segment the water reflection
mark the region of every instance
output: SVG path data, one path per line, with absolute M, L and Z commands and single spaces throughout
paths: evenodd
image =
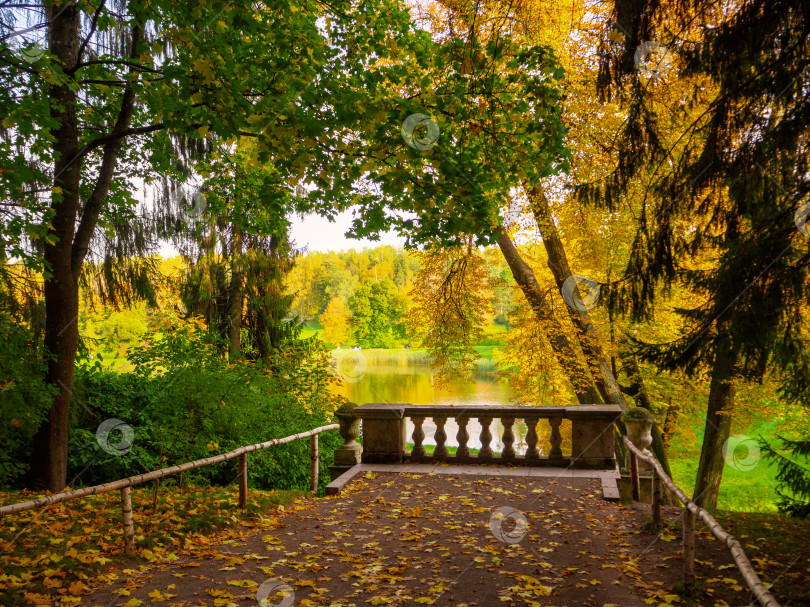
M 362 378 L 354 383 L 344 383 L 334 390 L 356 404 L 375 403 L 404 403 L 422 405 L 447 405 L 461 407 L 468 404 L 498 406 L 511 404 L 513 393 L 506 383 L 495 381 L 496 376 L 489 374 L 477 374 L 472 382 L 456 381 L 438 388 L 435 384 L 429 367 L 424 365 L 384 364 L 369 363 Z M 515 451 L 519 454 L 525 454 L 527 426 L 522 420 L 513 425 Z M 481 427 L 477 419 L 471 419 L 466 426 L 469 435 L 468 446 L 473 449 L 481 449 L 480 437 Z M 492 440 L 490 445 L 493 450 L 499 453 L 502 449 L 503 426 L 498 419 L 491 424 Z M 444 427 L 447 435 L 446 446 L 458 447 L 456 438 L 458 427 L 454 419 L 448 419 Z M 425 436 L 424 445 L 435 445 L 435 425 L 429 417 L 422 425 Z M 406 434 L 408 441 L 412 442 L 413 423 L 406 420 Z M 538 433 L 543 436 L 542 422 L 538 428 Z
M 345 383 L 334 390 L 356 404 L 375 403 L 396 403 L 450 405 L 460 406 L 466 404 L 491 405 L 495 406 L 509 404 L 513 394 L 507 383 L 495 382 L 496 376 L 489 374 L 477 374 L 473 382 L 453 382 L 441 388 L 434 386 L 433 375 L 428 366 L 411 364 L 381 364 L 369 362 L 363 377 L 355 383 Z

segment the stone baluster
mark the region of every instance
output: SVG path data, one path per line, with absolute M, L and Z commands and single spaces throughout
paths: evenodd
M 551 427 L 549 459 L 554 460 L 562 459 L 562 452 L 561 447 L 562 439 L 560 431 L 560 427 L 562 420 L 562 416 L 549 416 L 549 423 Z
M 456 438 L 458 445 L 456 457 L 463 458 L 469 457 L 469 449 L 468 444 L 469 436 L 467 426 L 469 418 L 465 416 L 461 416 L 456 419 L 458 426 L 457 436 Z
M 445 445 L 447 437 L 447 435 L 444 427 L 446 422 L 447 418 L 443 416 L 434 416 L 433 419 L 436 426 L 435 438 L 436 444 L 434 451 L 434 458 L 439 459 L 447 458 L 447 449 Z
M 482 445 L 478 455 L 479 459 L 490 459 L 492 455 L 491 443 L 492 437 L 490 426 L 493 420 L 492 416 L 483 415 L 478 418 L 482 428 L 480 438 L 481 445 Z
M 527 449 L 525 458 L 527 462 L 536 462 L 540 458 L 537 450 L 538 438 L 536 427 L 538 419 L 529 417 L 525 419 L 528 428 L 526 437 Z
M 515 457 L 514 444 L 514 433 L 513 426 L 516 419 L 509 417 L 503 417 L 500 419 L 504 429 L 503 436 L 503 442 L 502 459 L 511 459 Z
M 412 449 L 412 456 L 419 457 L 425 457 L 426 453 L 423 444 L 425 436 L 422 426 L 425 418 L 417 416 L 412 416 L 412 421 L 414 426 L 413 435 L 413 439 L 414 445 Z

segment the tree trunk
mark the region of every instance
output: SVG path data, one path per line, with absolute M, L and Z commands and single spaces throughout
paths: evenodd
M 231 279 L 229 287 L 228 300 L 229 308 L 228 323 L 229 359 L 232 364 L 239 358 L 241 351 L 241 344 L 240 340 L 243 302 L 243 279 L 241 271 L 242 263 L 241 257 L 243 252 L 242 229 L 234 223 L 233 228 L 233 242 L 231 258 Z
M 51 115 L 60 125 L 54 129 L 54 186 L 61 189 L 61 194 L 52 194 L 51 205 L 53 242 L 44 242 L 44 257 L 49 275 L 45 280 L 44 293 L 46 314 L 44 344 L 48 357 L 46 381 L 55 387 L 56 394 L 47 419 L 39 429 L 35 437 L 28 483 L 30 487 L 58 492 L 66 485 L 69 411 L 75 358 L 78 342 L 78 281 L 71 268 L 72 246 L 79 204 L 79 189 L 81 173 L 81 162 L 76 160 L 79 154 L 79 141 L 75 107 L 75 94 L 67 84 L 50 87 Z M 77 62 L 80 20 L 78 8 L 74 5 L 48 8 L 50 51 L 66 70 Z
M 725 460 L 722 451 L 723 446 L 729 438 L 734 400 L 736 389 L 733 383 L 733 371 L 736 360 L 730 337 L 721 334 L 718 339 L 712 373 L 704 436 L 694 492 L 693 501 L 700 506 L 707 509 L 716 508 Z
M 111 133 L 113 137 L 104 145 L 96 180 L 79 217 L 82 158 L 76 114 L 76 95 L 70 82 L 50 87 L 51 115 L 59 125 L 53 129 L 54 173 L 54 187 L 62 191 L 52 194 L 50 210 L 53 242 L 44 241 L 44 259 L 47 265 L 44 293 L 46 314 L 44 343 L 48 357 L 46 381 L 57 390 L 47 419 L 38 430 L 33 441 L 37 447 L 32 455 L 28 481 L 29 487 L 59 492 L 65 487 L 67 480 L 67 455 L 71 391 L 78 340 L 79 291 L 78 280 L 100 214 L 107 197 L 119 156 L 124 133 L 129 127 L 134 106 L 135 94 L 130 86 L 124 91 L 120 112 Z M 50 51 L 67 72 L 79 61 L 80 11 L 75 5 L 48 7 Z M 131 55 L 137 58 L 142 29 L 135 27 L 132 31 Z
M 620 357 L 623 369 L 631 383 L 629 388 L 626 392 L 635 400 L 636 406 L 644 408 L 653 413 L 652 404 L 641 376 L 636 357 L 630 350 L 627 341 L 623 339 L 620 343 Z M 653 440 L 650 449 L 668 476 L 672 479 L 672 474 L 668 459 L 667 449 L 664 439 L 664 435 L 661 429 L 663 425 L 663 420 L 658 419 L 651 432 Z M 680 499 L 665 485 L 660 486 L 662 500 L 665 505 L 680 506 Z
M 581 404 L 600 404 L 602 400 L 588 368 L 581 363 L 579 354 L 567 338 L 559 321 L 553 314 L 532 270 L 522 258 L 506 232 L 501 228 L 499 232 L 499 246 L 516 280 L 539 322 L 543 325 L 556 356 L 572 385 L 577 398 Z
M 641 375 L 636 358 L 630 350 L 626 340 L 621 340 L 620 345 L 620 357 L 623 369 L 630 381 L 629 395 L 634 398 L 636 405 L 654 413 L 652 405 Z M 650 449 L 661 464 L 668 476 L 672 477 L 671 471 L 661 429 L 664 420 L 658 419 L 652 430 L 653 442 Z
M 604 356 L 590 316 L 587 310 L 574 309 L 566 305 L 571 320 L 577 330 L 581 347 L 595 380 L 596 387 L 607 403 L 619 405 L 623 410 L 628 412 L 629 408 L 611 368 L 609 360 Z M 562 289 L 564 282 L 572 275 L 563 244 L 553 220 L 547 198 L 540 185 L 525 189 L 530 201 L 533 214 L 541 234 L 548 257 L 548 265 L 556 281 L 558 289 Z

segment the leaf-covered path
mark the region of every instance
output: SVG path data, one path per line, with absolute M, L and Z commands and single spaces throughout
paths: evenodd
M 678 527 L 660 534 L 638 531 L 647 517 L 648 506 L 628 507 L 603 501 L 600 482 L 593 479 L 418 474 L 370 472 L 355 478 L 342 495 L 316 500 L 304 500 L 240 539 L 213 546 L 169 564 L 155 564 L 130 570 L 130 575 L 109 580 L 110 586 L 83 598 L 82 604 L 103 606 L 151 604 L 228 606 L 254 604 L 270 592 L 265 605 L 436 605 L 460 607 L 521 606 L 638 606 L 682 603 L 673 590 L 679 580 L 681 567 Z M 701 532 L 697 547 L 699 583 L 710 590 L 697 603 L 707 605 L 748 605 L 748 595 L 723 545 Z M 524 531 L 517 513 L 502 520 L 494 513 L 505 506 L 524 513 L 528 524 Z M 275 593 L 283 582 L 294 591 L 294 598 Z M 674 519 L 679 511 L 667 508 L 667 518 Z

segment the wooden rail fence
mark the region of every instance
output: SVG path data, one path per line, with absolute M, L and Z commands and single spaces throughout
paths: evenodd
M 728 547 L 740 572 L 753 595 L 763 607 L 781 607 L 777 601 L 757 575 L 738 540 L 723 529 L 710 513 L 695 504 L 669 477 L 655 457 L 644 454 L 624 435 L 623 440 L 630 452 L 630 470 L 634 502 L 640 499 L 640 488 L 638 458 L 652 466 L 652 517 L 653 527 L 657 529 L 661 526 L 661 510 L 660 487 L 661 481 L 674 493 L 685 506 L 683 529 L 683 564 L 684 592 L 688 597 L 694 592 L 695 578 L 694 566 L 695 516 L 702 518 L 714 536 Z
M 339 424 L 331 424 L 289 436 L 239 448 L 229 452 L 208 458 L 197 460 L 103 484 L 66 492 L 55 494 L 41 498 L 0 507 L 0 516 L 41 508 L 64 501 L 120 490 L 123 520 L 125 554 L 134 552 L 134 525 L 131 498 L 131 487 L 188 470 L 199 468 L 238 457 L 239 507 L 243 509 L 247 507 L 248 488 L 247 483 L 247 453 L 309 437 L 311 444 L 310 452 L 311 460 L 311 492 L 316 493 L 318 485 L 319 460 L 318 435 L 323 432 L 339 429 Z

